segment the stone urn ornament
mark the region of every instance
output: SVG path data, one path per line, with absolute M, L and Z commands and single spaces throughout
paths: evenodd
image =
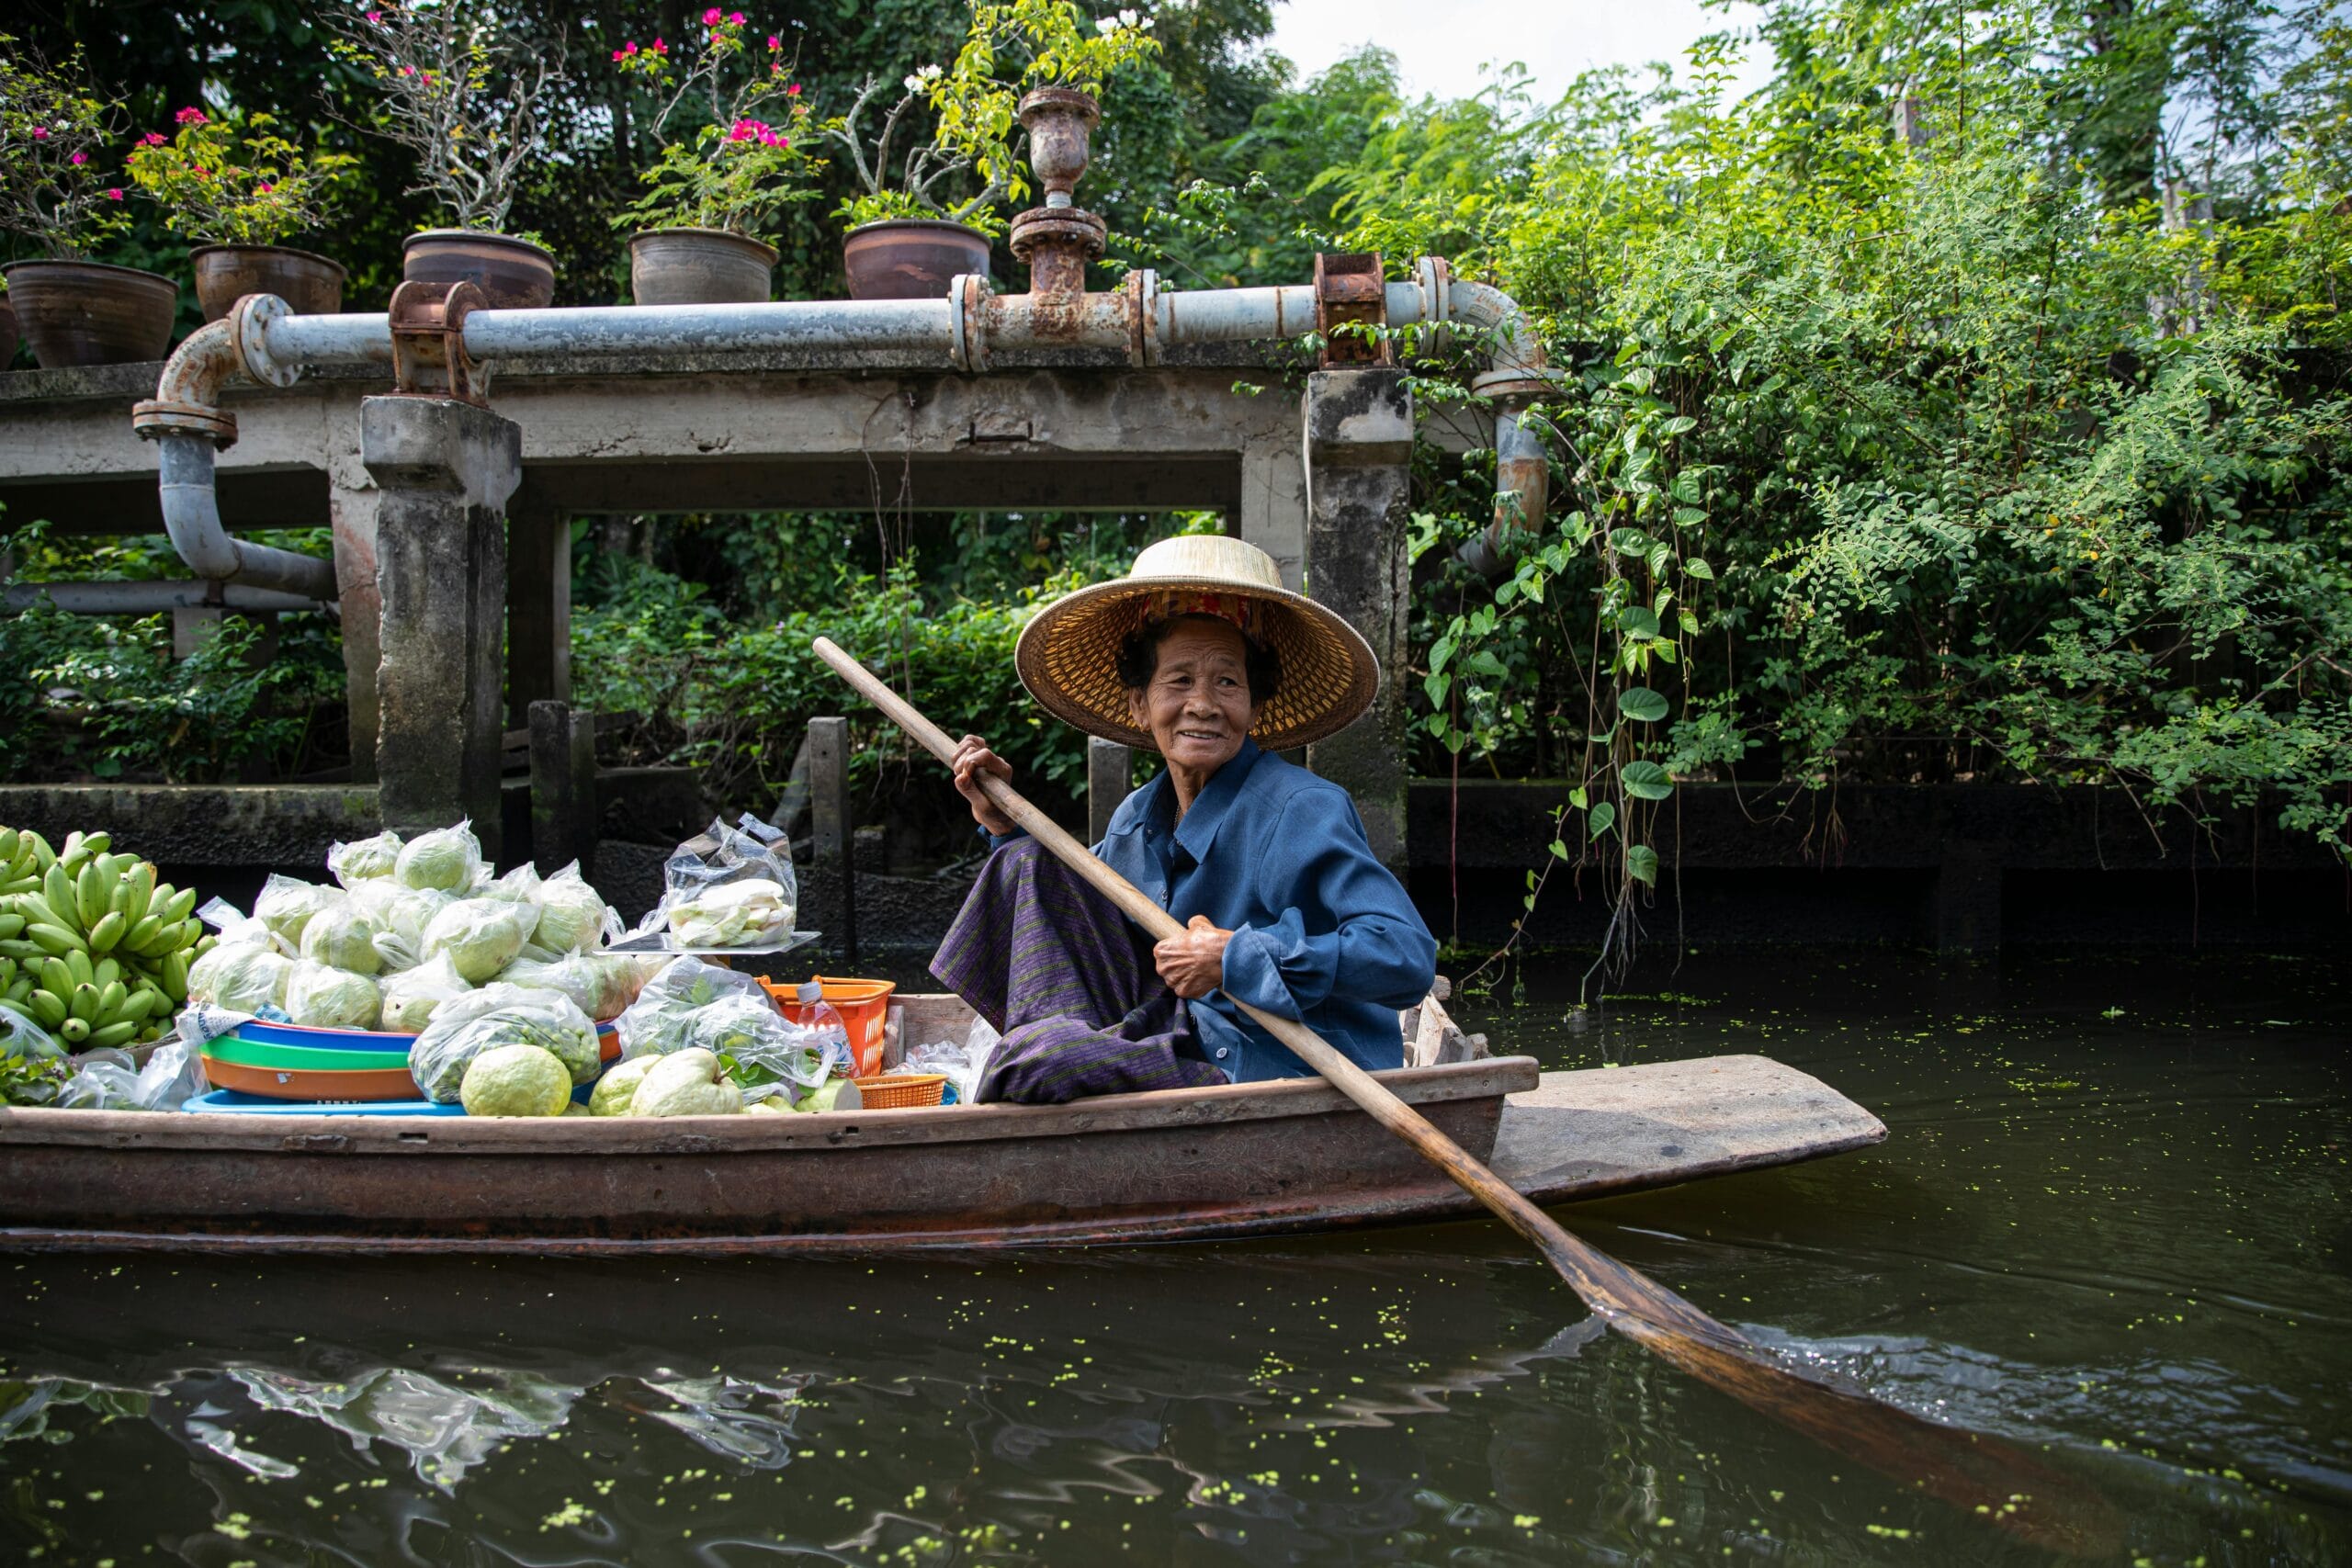
M 1100 122 L 1100 106 L 1091 95 L 1066 87 L 1049 86 L 1033 89 L 1021 98 L 1016 114 L 1029 135 L 1030 165 L 1045 195 L 1044 205 L 1021 213 L 1012 222 L 1011 243 L 1015 257 L 1031 268 L 1031 288 L 1038 294 L 1083 293 L 1086 265 L 1102 255 L 1108 227 L 1102 218 L 1074 206 L 1074 188 L 1091 163 L 1091 135 Z

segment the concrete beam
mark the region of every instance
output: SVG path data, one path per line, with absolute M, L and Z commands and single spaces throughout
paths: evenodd
M 469 818 L 489 853 L 498 855 L 505 592 L 505 508 L 520 479 L 520 432 L 513 423 L 465 403 L 428 398 L 391 396 L 368 399 L 361 407 L 361 457 L 379 492 L 376 509 L 378 583 L 381 597 L 377 759 L 380 811 L 386 825 L 407 833 Z
M 1381 687 L 1371 709 L 1341 733 L 1308 748 L 1308 766 L 1350 790 L 1375 854 L 1401 875 L 1407 865 L 1408 766 L 1406 682 L 1410 589 L 1407 543 L 1414 410 L 1404 372 L 1389 368 L 1314 373 L 1303 401 L 1306 479 L 1306 588 L 1316 600 L 1341 615 L 1363 635 L 1380 663 Z

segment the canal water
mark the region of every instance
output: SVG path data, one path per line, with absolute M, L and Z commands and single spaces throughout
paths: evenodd
M 2042 1563 L 2050 1553 L 1798 1436 L 1590 1326 L 1572 1294 L 1495 1226 L 1467 1224 L 1309 1239 L 1014 1256 L 652 1264 L 0 1258 L 0 1561 L 88 1563 Z M 2267 1564 L 2352 1562 L 2352 1277 L 2346 1276 L 2352 974 L 2338 958 L 2042 959 L 1995 972 L 1870 953 L 1662 961 L 1597 1012 L 1568 1009 L 1577 976 L 1549 972 L 1463 1010 L 1498 1043 L 1565 1068 L 1758 1050 L 1821 1076 L 1881 1114 L 1890 1139 L 1858 1155 L 1564 1211 L 1572 1228 L 1781 1351 L 1843 1370 L 1902 1407 L 2008 1440 L 2111 1506 L 2115 1562 Z

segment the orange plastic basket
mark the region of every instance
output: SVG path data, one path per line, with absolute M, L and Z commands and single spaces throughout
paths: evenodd
M 854 1080 L 860 1093 L 864 1109 L 876 1110 L 941 1106 L 947 1079 L 945 1075 L 900 1074 L 858 1077 Z
M 854 1057 L 852 1067 L 856 1075 L 873 1075 L 881 1072 L 888 1002 L 895 988 L 895 982 L 843 978 L 818 977 L 823 999 L 833 1006 L 842 1017 Z M 761 982 L 786 1019 L 803 1022 L 805 1010 L 797 1001 L 795 986 L 764 979 Z

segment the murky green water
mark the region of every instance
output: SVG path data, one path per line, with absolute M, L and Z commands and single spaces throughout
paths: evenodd
M 1318 1240 L 986 1258 L 650 1265 L 1 1258 L 0 1559 L 89 1563 L 1050 1562 L 2033 1562 L 2045 1554 L 1813 1446 L 1617 1340 L 1589 1337 L 1574 1297 L 1491 1226 L 1455 1226 Z M 1762 1338 L 1831 1360 L 1906 1406 L 2021 1441 L 2108 1494 L 2126 1520 L 2125 1562 L 2246 1564 L 2352 1561 L 2352 1283 L 2346 1264 L 2352 975 L 2308 959 L 2040 963 L 1993 976 L 1878 955 L 1762 961 L 1698 956 L 1580 1031 L 1550 1001 L 1473 1010 L 1478 1026 L 1559 1066 L 1759 1049 L 1826 1077 L 1885 1117 L 1893 1135 L 1879 1150 L 1566 1212 L 1573 1228 Z

